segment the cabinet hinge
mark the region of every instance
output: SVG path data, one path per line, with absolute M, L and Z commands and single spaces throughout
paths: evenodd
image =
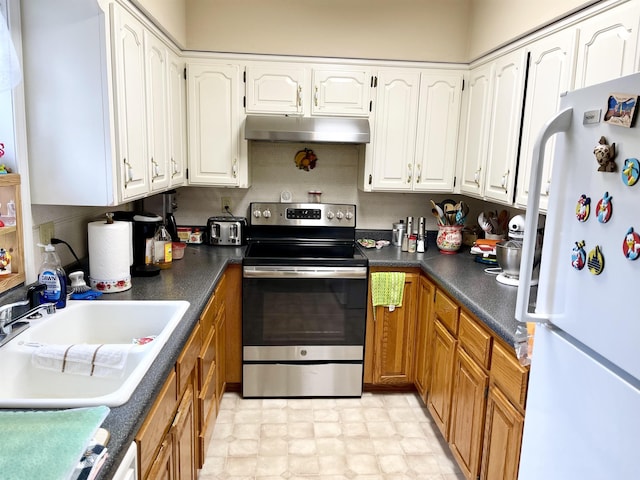
M 183 72 L 184 74 L 184 78 L 186 81 L 187 77 L 187 68 L 185 67 Z
M 186 179 L 189 179 L 189 170 L 187 167 L 185 170 Z
M 246 108 L 246 96 L 244 96 L 243 99 L 243 108 Z
M 369 177 L 369 181 L 368 182 L 370 186 L 372 183 L 372 176 L 370 173 Z
M 456 186 L 457 178 L 458 177 L 454 176 L 453 183 L 453 187 L 454 187 Z
M 378 80 L 376 75 L 375 77 L 374 84 L 374 88 L 378 88 L 377 87 Z
M 372 112 L 372 100 L 370 100 L 370 102 L 369 111 Z
M 243 83 L 246 83 L 246 69 L 243 73 Z
M 464 91 L 465 85 L 465 81 L 463 78 L 462 83 L 462 91 Z

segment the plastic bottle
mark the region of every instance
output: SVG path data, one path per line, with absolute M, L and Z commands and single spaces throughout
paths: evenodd
M 153 244 L 154 245 L 153 252 L 153 263 L 162 269 L 170 268 L 172 263 L 172 239 L 165 226 L 162 224 L 158 226 L 154 235 Z
M 66 306 L 67 294 L 67 282 L 66 275 L 53 245 L 50 244 L 46 245 L 39 244 L 37 245 L 44 248 L 43 256 L 43 260 L 39 270 L 38 279 L 39 283 L 46 285 L 46 289 L 40 294 L 41 303 L 56 302 L 56 308 L 63 308 Z

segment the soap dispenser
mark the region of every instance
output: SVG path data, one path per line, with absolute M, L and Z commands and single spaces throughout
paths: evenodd
M 53 245 L 49 244 L 45 245 L 39 244 L 37 245 L 44 248 L 43 256 L 43 260 L 39 270 L 38 279 L 39 283 L 44 284 L 46 288 L 41 293 L 41 303 L 46 303 L 55 302 L 57 308 L 63 308 L 66 306 L 67 294 L 67 284 L 66 275 Z

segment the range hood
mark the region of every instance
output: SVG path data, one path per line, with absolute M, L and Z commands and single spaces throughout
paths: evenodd
M 278 142 L 307 142 L 361 144 L 370 142 L 370 128 L 368 119 L 362 118 L 330 117 L 314 117 L 264 116 L 250 115 L 246 117 L 245 130 L 245 139 L 250 140 L 256 140 Z

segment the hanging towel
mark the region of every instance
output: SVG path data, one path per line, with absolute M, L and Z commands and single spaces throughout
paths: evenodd
M 32 363 L 35 367 L 65 373 L 80 375 L 102 377 L 119 377 L 123 374 L 128 354 L 133 346 L 128 344 L 74 344 L 70 345 L 58 344 L 40 345 L 32 354 Z
M 374 307 L 381 305 L 388 306 L 391 311 L 398 307 L 402 306 L 403 295 L 405 279 L 405 272 L 375 272 L 371 274 L 372 302 Z

